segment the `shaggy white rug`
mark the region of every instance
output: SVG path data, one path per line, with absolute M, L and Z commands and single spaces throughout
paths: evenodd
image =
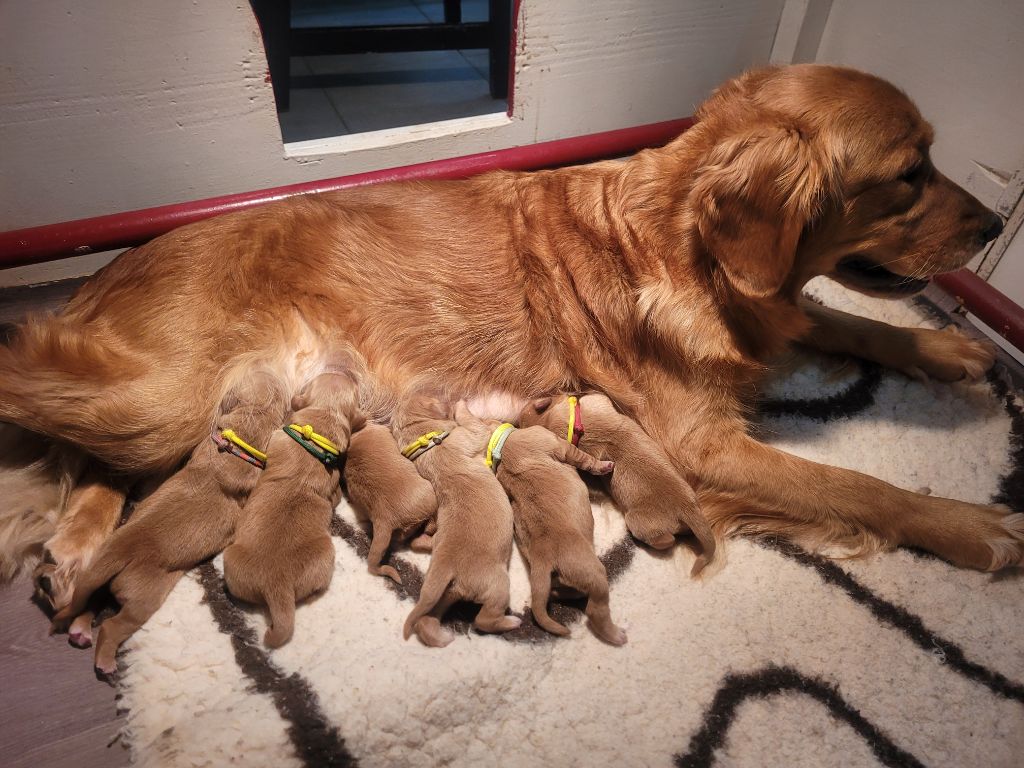
M 201 567 L 181 582 L 161 611 L 125 646 L 119 685 L 128 716 L 125 736 L 138 763 L 147 766 L 421 766 L 425 765 L 692 766 L 1020 766 L 1024 757 L 1024 604 L 1020 574 L 990 575 L 958 570 L 933 557 L 905 550 L 854 561 L 832 561 L 780 542 L 728 541 L 721 566 L 700 582 L 687 578 L 693 557 L 684 547 L 662 557 L 633 546 L 616 509 L 599 498 L 594 505 L 597 545 L 612 575 L 612 611 L 630 635 L 622 649 L 601 644 L 585 629 L 575 606 L 558 607 L 554 614 L 573 627 L 571 639 L 553 639 L 530 623 L 506 637 L 481 636 L 457 619 L 458 639 L 442 651 L 401 640 L 401 629 L 428 559 L 405 551 L 397 554 L 406 590 L 365 572 L 366 538 L 343 502 L 334 525 L 337 570 L 328 594 L 298 612 L 294 641 L 273 654 L 262 648 L 263 617 L 240 609 L 224 596 L 218 562 Z M 927 386 L 870 366 L 808 356 L 767 392 L 759 424 L 763 439 L 805 457 L 861 470 L 907 488 L 979 502 L 997 499 L 1024 510 L 1024 424 L 1020 403 L 997 373 L 987 383 Z M 881 302 L 854 296 L 824 281 L 813 288 L 828 304 L 907 325 L 944 323 L 924 302 Z M 513 610 L 524 615 L 529 589 L 518 553 L 512 561 Z

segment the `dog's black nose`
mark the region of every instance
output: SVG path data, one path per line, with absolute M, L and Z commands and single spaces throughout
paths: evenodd
M 1004 226 L 1002 218 L 998 215 L 994 213 L 990 213 L 990 222 L 980 234 L 979 237 L 983 245 L 988 243 L 994 240 L 1002 233 Z

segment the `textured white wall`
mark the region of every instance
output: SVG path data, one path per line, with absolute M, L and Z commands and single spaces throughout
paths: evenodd
M 885 77 L 905 89 L 938 131 L 933 156 L 939 168 L 994 208 L 1008 178 L 1024 166 L 1024 92 L 1019 81 L 1024 70 L 1024 4 L 1017 0 L 987 0 L 983 2 L 960 2 L 956 0 L 833 0 L 816 57 L 818 61 L 854 66 Z M 994 174 L 981 168 L 978 163 L 995 170 Z
M 422 131 L 384 147 L 349 141 L 290 157 L 282 144 L 256 23 L 245 0 L 91 0 L 5 0 L 0 3 L 0 229 L 11 229 L 407 164 L 687 116 L 712 87 L 746 67 L 767 61 L 783 0 L 649 0 L 629 3 L 618 0 L 525 0 L 521 9 L 514 117 L 447 135 Z

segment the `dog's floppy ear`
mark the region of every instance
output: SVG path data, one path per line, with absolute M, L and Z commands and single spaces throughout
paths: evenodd
M 804 228 L 811 222 L 827 192 L 827 174 L 808 143 L 796 130 L 778 126 L 758 126 L 732 136 L 716 145 L 699 169 L 690 195 L 691 207 L 699 235 L 707 251 L 722 269 L 730 285 L 741 294 L 750 298 L 766 298 L 778 292 L 793 269 L 797 247 Z

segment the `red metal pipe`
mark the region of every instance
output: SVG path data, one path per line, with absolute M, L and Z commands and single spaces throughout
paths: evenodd
M 1024 350 L 1024 309 L 975 274 L 966 270 L 960 270 L 956 272 L 936 276 L 935 281 L 959 303 L 1007 340 L 1019 350 Z
M 638 149 L 664 144 L 694 124 L 691 117 L 664 122 L 406 166 L 261 190 L 11 231 L 0 233 L 0 268 L 39 263 L 75 255 L 136 246 L 180 226 L 231 211 L 243 209 L 296 195 L 327 192 L 367 184 L 401 180 L 466 178 L 493 169 L 527 170 L 568 164 L 629 153 Z

